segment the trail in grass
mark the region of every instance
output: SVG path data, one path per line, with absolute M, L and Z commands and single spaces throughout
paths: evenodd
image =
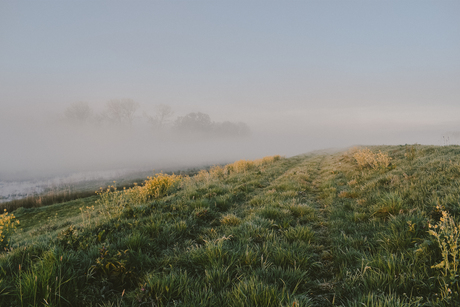
M 316 305 L 323 306 L 332 305 L 335 299 L 334 294 L 334 289 L 333 258 L 331 250 L 331 241 L 330 237 L 329 224 L 331 201 L 330 192 L 324 178 L 324 164 L 328 163 L 330 159 L 330 155 L 318 155 L 306 160 L 306 167 L 308 168 L 311 178 L 311 190 L 312 204 L 317 211 L 318 221 L 314 228 L 316 236 L 316 250 L 320 256 L 321 266 L 318 275 L 317 286 L 313 291 L 313 298 Z
M 313 253 L 315 261 L 319 264 L 313 271 L 308 272 L 309 280 L 309 285 L 308 295 L 311 299 L 310 303 L 314 306 L 329 306 L 334 304 L 335 296 L 334 267 L 332 251 L 332 243 L 329 224 L 332 202 L 336 195 L 335 189 L 329 184 L 330 176 L 336 176 L 330 172 L 330 165 L 333 161 L 333 156 L 324 154 L 313 154 L 311 155 L 290 158 L 290 166 L 277 178 L 273 180 L 267 188 L 268 191 L 273 188 L 278 191 L 283 184 L 291 184 L 291 188 L 293 182 L 303 182 L 302 186 L 297 186 L 295 199 L 301 204 L 309 206 L 314 213 L 314 218 L 309 219 L 308 224 L 311 228 L 313 233 L 313 239 L 310 244 L 308 253 Z M 282 196 L 284 192 L 278 192 Z

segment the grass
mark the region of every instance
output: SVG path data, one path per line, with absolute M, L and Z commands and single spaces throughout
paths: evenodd
M 20 222 L 15 232 L 9 236 L 9 249 L 0 254 L 0 306 L 342 306 L 454 306 L 459 304 L 458 239 L 460 184 L 460 146 L 441 147 L 413 145 L 358 148 L 332 154 L 318 153 L 286 158 L 278 157 L 250 161 L 242 160 L 231 164 L 198 171 L 192 176 L 185 176 L 154 197 L 135 198 L 132 194 L 135 189 L 144 191 L 141 185 L 128 192 L 118 191 L 117 197 L 92 196 L 39 208 L 19 209 L 13 213 Z
M 8 202 L 0 203 L 0 211 L 5 209 L 10 212 L 15 210 L 19 208 L 36 208 L 44 206 L 48 206 L 53 204 L 66 202 L 71 201 L 77 199 L 85 198 L 94 195 L 94 191 L 70 191 L 65 190 L 61 191 L 55 191 L 49 192 L 43 195 L 31 196 L 26 197 L 22 199 L 13 200 Z

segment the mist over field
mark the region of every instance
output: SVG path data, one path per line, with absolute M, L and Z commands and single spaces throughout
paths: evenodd
M 223 123 L 212 122 L 206 113 L 192 113 L 175 119 L 174 124 L 168 116 L 164 123 L 156 122 L 157 118 L 149 117 L 145 114 L 137 115 L 134 109 L 129 116 L 120 114 L 119 119 L 110 113 L 96 114 L 78 114 L 78 110 L 71 110 L 74 106 L 86 107 L 87 111 L 92 111 L 87 104 L 77 103 L 70 106 L 62 113 L 44 115 L 40 118 L 26 112 L 1 121 L 2 131 L 10 131 L 1 135 L 2 147 L 1 151 L 2 161 L 8 161 L 0 166 L 0 180 L 15 180 L 45 177 L 53 175 L 61 175 L 77 172 L 104 171 L 118 169 L 146 169 L 167 170 L 193 167 L 225 162 L 243 155 L 251 157 L 258 153 L 245 150 L 250 139 L 250 130 L 244 123 L 221 122 Z
M 166 170 L 221 163 L 276 154 L 289 156 L 326 148 L 341 148 L 357 145 L 418 143 L 440 145 L 457 144 L 459 140 L 460 88 L 460 41 L 458 37 L 460 7 L 458 2 L 441 2 L 397 1 L 345 3 L 341 1 L 305 2 L 236 1 L 231 3 L 178 1 L 170 2 L 64 2 L 60 1 L 40 2 L 2 1 L 0 7 L 0 180 L 7 181 L 44 178 L 86 172 L 144 169 Z
M 428 125 L 417 122 L 417 117 L 411 119 L 409 112 L 401 114 L 402 121 L 388 121 L 372 114 L 375 110 L 347 119 L 339 112 L 314 109 L 309 112 L 282 112 L 271 114 L 263 114 L 259 117 L 254 116 L 252 123 L 250 116 L 240 117 L 247 121 L 215 121 L 207 114 L 200 111 L 179 115 L 170 106 L 160 105 L 149 114 L 137 103 L 129 99 L 120 99 L 107 102 L 98 109 L 85 102 L 72 103 L 64 108 L 51 110 L 31 108 L 22 112 L 3 114 L 1 122 L 0 151 L 2 163 L 0 167 L 0 180 L 6 181 L 32 179 L 40 179 L 77 173 L 119 170 L 129 171 L 138 170 L 174 170 L 230 162 L 240 159 L 252 159 L 268 155 L 279 154 L 289 156 L 305 153 L 309 151 L 335 147 L 340 148 L 363 144 L 400 144 L 411 143 L 445 145 L 458 143 L 458 135 L 454 131 L 456 125 L 448 122 Z M 116 102 L 135 106 L 130 112 L 123 114 L 120 109 L 118 114 L 107 107 Z M 418 117 L 429 115 L 421 113 Z

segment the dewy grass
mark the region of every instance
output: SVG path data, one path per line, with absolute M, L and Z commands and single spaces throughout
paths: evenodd
M 119 189 L 114 185 L 101 191 L 100 195 L 39 208 L 19 209 L 13 213 L 21 222 L 9 236 L 11 244 L 0 255 L 0 306 L 292 306 L 459 306 L 457 241 L 460 191 L 460 146 L 439 147 L 414 145 L 369 147 L 366 153 L 378 162 L 362 166 L 357 162 L 355 150 L 330 154 L 310 154 L 287 158 L 274 156 L 250 161 L 244 160 L 195 172 L 195 176 L 174 177 L 160 174 L 130 188 Z

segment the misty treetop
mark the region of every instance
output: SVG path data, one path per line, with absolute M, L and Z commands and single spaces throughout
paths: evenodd
M 193 132 L 191 131 L 204 132 L 208 131 L 212 129 L 212 122 L 209 115 L 199 112 L 197 113 L 190 113 L 182 117 L 178 117 L 175 122 L 174 126 L 175 130 L 182 131 Z
M 134 119 L 134 115 L 139 106 L 137 103 L 130 99 L 122 99 L 118 100 L 111 100 L 106 103 L 105 108 L 102 112 L 98 114 L 93 111 L 87 102 L 76 102 L 67 107 L 64 113 L 65 119 L 68 123 L 77 126 L 106 123 L 106 124 L 114 126 L 128 126 L 132 125 Z
M 212 121 L 209 115 L 201 112 L 189 113 L 183 116 L 178 116 L 173 121 L 174 113 L 172 107 L 164 104 L 160 104 L 155 106 L 153 115 L 143 111 L 141 116 L 136 114 L 140 107 L 138 103 L 130 99 L 115 99 L 107 102 L 104 109 L 98 113 L 93 110 L 87 102 L 77 102 L 73 103 L 67 107 L 64 113 L 64 121 L 69 125 L 73 127 L 78 128 L 93 126 L 123 129 L 137 127 L 143 129 L 148 129 L 154 134 L 162 134 L 166 133 L 179 136 L 183 135 L 188 136 L 193 135 L 199 137 L 244 137 L 250 135 L 250 128 L 245 122 L 233 122 L 229 121 L 217 122 Z
M 67 107 L 64 114 L 66 119 L 67 120 L 73 124 L 86 124 L 92 120 L 93 114 L 92 110 L 88 104 L 87 102 L 76 102 Z
M 164 104 L 160 104 L 155 107 L 155 116 L 149 116 L 145 113 L 144 112 L 144 116 L 148 118 L 149 124 L 152 125 L 154 129 L 161 129 L 170 124 L 171 122 L 171 118 L 173 117 L 174 113 L 174 112 L 170 106 Z
M 246 136 L 250 134 L 250 130 L 248 126 L 244 123 L 240 122 L 236 123 L 225 121 L 221 123 L 217 122 L 212 122 L 210 116 L 203 113 L 200 112 L 196 113 L 190 113 L 182 117 L 178 117 L 174 123 L 173 129 L 178 132 L 185 133 L 198 133 L 213 134 L 217 136 Z
M 131 125 L 133 121 L 135 111 L 139 108 L 139 104 L 130 99 L 123 99 L 121 100 L 111 100 L 107 102 L 106 107 L 106 113 L 104 114 L 108 120 L 116 124 L 123 125 L 122 124 Z

